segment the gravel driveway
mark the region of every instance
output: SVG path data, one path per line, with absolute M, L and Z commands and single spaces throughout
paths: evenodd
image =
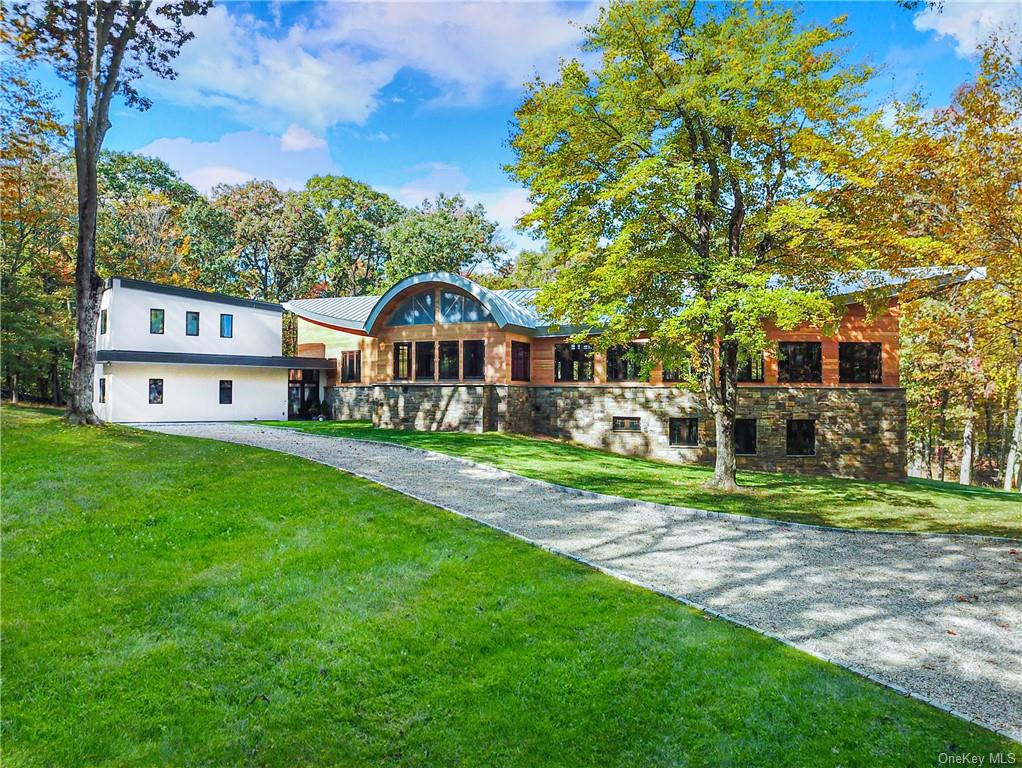
M 165 424 L 146 427 L 167 433 L 216 439 L 271 449 L 323 462 L 581 559 L 620 576 L 710 609 L 817 655 L 843 664 L 1022 741 L 1022 544 L 999 540 L 949 535 L 891 535 L 821 529 L 715 517 L 701 512 L 594 494 L 581 494 L 459 459 L 398 446 L 238 424 Z

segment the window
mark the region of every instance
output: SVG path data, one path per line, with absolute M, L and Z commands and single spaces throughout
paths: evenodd
M 735 452 L 738 455 L 755 455 L 757 452 L 757 419 L 736 419 L 734 432 Z
M 638 344 L 630 344 L 608 348 L 607 355 L 607 381 L 637 381 L 641 379 L 642 360 L 645 350 L 644 345 Z
M 219 404 L 232 404 L 232 395 L 233 385 L 232 380 L 219 380 Z
M 745 354 L 740 352 L 739 356 L 737 372 L 737 382 L 764 382 L 764 364 L 762 352 L 754 354 Z
M 459 375 L 459 341 L 441 341 L 439 344 L 439 379 L 457 379 Z
M 149 379 L 149 404 L 163 404 L 163 379 Z
M 670 368 L 664 365 L 662 372 L 662 380 L 665 382 L 675 382 L 686 381 L 692 377 L 692 367 L 690 363 L 680 368 Z
M 577 344 L 555 344 L 555 381 L 593 381 L 593 354 L 592 345 L 587 343 Z
M 779 347 L 778 374 L 778 382 L 822 382 L 822 345 L 818 342 L 780 342 Z
M 482 304 L 473 298 L 448 291 L 441 291 L 440 296 L 440 322 L 445 323 L 466 323 L 492 320 L 491 316 Z
M 786 454 L 790 456 L 810 456 L 815 455 L 815 420 L 809 419 L 789 419 L 787 423 Z
M 396 326 L 421 325 L 430 325 L 434 323 L 435 316 L 434 297 L 433 291 L 429 290 L 414 295 L 405 300 L 394 312 L 389 321 L 389 325 Z
M 641 419 L 638 417 L 628 417 L 614 416 L 612 419 L 612 430 L 617 431 L 637 432 L 641 430 Z
M 416 380 L 433 380 L 435 369 L 435 344 L 432 340 L 427 342 L 415 342 L 415 376 Z
M 672 446 L 698 446 L 699 442 L 698 437 L 698 418 L 690 417 L 684 418 L 669 418 L 669 444 Z
M 483 379 L 485 372 L 485 343 L 481 340 L 472 340 L 463 342 L 463 379 Z
M 220 314 L 220 338 L 233 338 L 233 314 Z
M 360 361 L 361 355 L 360 351 L 345 351 L 341 353 L 341 381 L 344 383 L 361 381 L 361 368 Z
M 98 381 L 99 391 L 98 395 L 98 399 L 99 403 L 106 403 L 106 377 L 100 377 Z
M 150 308 L 150 334 L 164 334 L 165 320 L 165 309 Z
M 396 380 L 406 380 L 410 378 L 411 370 L 411 343 L 407 342 L 399 342 L 394 344 L 394 363 L 393 378 Z
M 511 346 L 511 379 L 514 381 L 529 381 L 531 377 L 531 345 L 523 342 L 512 341 Z
M 843 383 L 880 383 L 882 379 L 882 347 L 881 343 L 839 342 L 839 381 Z
M 107 310 L 103 308 L 100 312 L 99 325 L 99 331 L 100 335 L 107 334 Z
M 199 336 L 199 312 L 186 312 L 186 336 Z

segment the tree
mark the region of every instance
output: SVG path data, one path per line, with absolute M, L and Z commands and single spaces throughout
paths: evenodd
M 306 184 L 305 197 L 322 218 L 326 233 L 326 246 L 323 250 L 319 271 L 327 284 L 325 294 L 330 295 L 353 295 L 369 293 L 380 288 L 390 251 L 385 236 L 386 230 L 397 222 L 405 212 L 403 206 L 389 196 L 353 179 L 330 175 L 312 177 Z
M 469 273 L 484 261 L 494 265 L 506 249 L 498 236 L 496 223 L 488 220 L 483 205 L 469 207 L 460 195 L 449 197 L 440 193 L 434 201 L 425 200 L 420 206 L 409 211 L 385 231 L 383 240 L 391 254 L 384 271 L 387 283 L 394 283 L 410 275 L 422 272 L 441 271 Z
M 708 411 L 715 418 L 716 458 L 711 487 L 730 489 L 736 486 L 734 430 L 740 350 L 756 351 L 765 347 L 764 319 L 786 329 L 805 322 L 821 326 L 833 321 L 835 311 L 824 292 L 837 273 L 867 265 L 878 249 L 862 247 L 854 228 L 856 189 L 870 182 L 875 140 L 883 133 L 879 116 L 863 110 L 860 89 L 870 76 L 868 69 L 841 66 L 833 45 L 846 36 L 841 18 L 829 26 L 797 28 L 795 13 L 759 5 L 639 2 L 612 2 L 586 30 L 585 50 L 601 57 L 591 73 L 579 60 L 565 61 L 553 82 L 535 79 L 515 116 L 511 145 L 516 157 L 509 173 L 529 188 L 533 208 L 521 222 L 546 238 L 562 267 L 538 295 L 538 308 L 551 319 L 602 331 L 596 343 L 604 348 L 649 332 L 650 351 L 673 366 L 692 359 Z
M 99 202 L 97 164 L 109 123 L 109 108 L 116 92 L 131 106 L 146 109 L 151 103 L 136 90 L 133 84 L 146 69 L 165 79 L 176 76 L 170 64 L 182 45 L 193 36 L 182 27 L 185 17 L 206 13 L 211 3 L 204 0 L 182 0 L 160 4 L 153 9 L 153 1 L 131 2 L 107 0 L 91 3 L 80 0 L 76 2 L 14 3 L 7 21 L 21 57 L 46 59 L 61 76 L 75 87 L 74 150 L 77 182 L 78 216 L 75 280 L 75 340 L 70 397 L 65 417 L 70 424 L 99 423 L 92 409 L 96 327 L 103 284 L 96 268 L 96 231 Z
M 239 285 L 239 272 L 234 257 L 234 225 L 229 213 L 222 208 L 213 205 L 202 196 L 185 208 L 181 215 L 180 223 L 183 234 L 183 249 L 186 259 L 197 270 L 196 286 L 202 289 L 233 294 L 244 294 Z

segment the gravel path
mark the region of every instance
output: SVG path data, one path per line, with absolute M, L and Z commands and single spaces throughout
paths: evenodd
M 711 609 L 817 655 L 855 669 L 1022 741 L 1022 543 L 951 535 L 893 535 L 820 529 L 713 517 L 701 512 L 594 494 L 581 494 L 460 459 L 398 446 L 238 424 L 162 424 L 147 427 L 161 432 L 223 440 L 289 453 L 322 462 L 578 558 L 636 582 Z

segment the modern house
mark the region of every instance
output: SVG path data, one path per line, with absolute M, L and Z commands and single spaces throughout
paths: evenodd
M 109 279 L 102 297 L 97 340 L 97 360 L 94 385 L 94 410 L 102 420 L 119 422 L 215 421 L 288 418 L 321 401 L 320 373 L 336 370 L 336 360 L 281 356 L 282 310 L 281 305 L 118 277 Z
M 491 290 L 455 273 L 426 273 L 403 279 L 382 295 L 293 300 L 283 305 L 298 317 L 298 354 L 338 362 L 322 369 L 325 403 L 333 419 L 371 419 L 374 425 L 400 429 L 481 431 L 498 430 L 565 438 L 612 451 L 684 462 L 712 462 L 715 438 L 713 420 L 705 410 L 700 395 L 680 388 L 673 373 L 656 364 L 646 381 L 635 359 L 643 342 L 599 354 L 590 343 L 570 343 L 572 330 L 548 326 L 538 316 L 533 305 L 536 289 Z M 843 299 L 845 313 L 834 336 L 808 326 L 791 331 L 767 328 L 777 348 L 746 364 L 740 374 L 737 434 L 740 467 L 878 478 L 903 478 L 906 464 L 905 399 L 899 384 L 898 302 L 892 297 L 885 312 L 872 319 L 851 289 Z

